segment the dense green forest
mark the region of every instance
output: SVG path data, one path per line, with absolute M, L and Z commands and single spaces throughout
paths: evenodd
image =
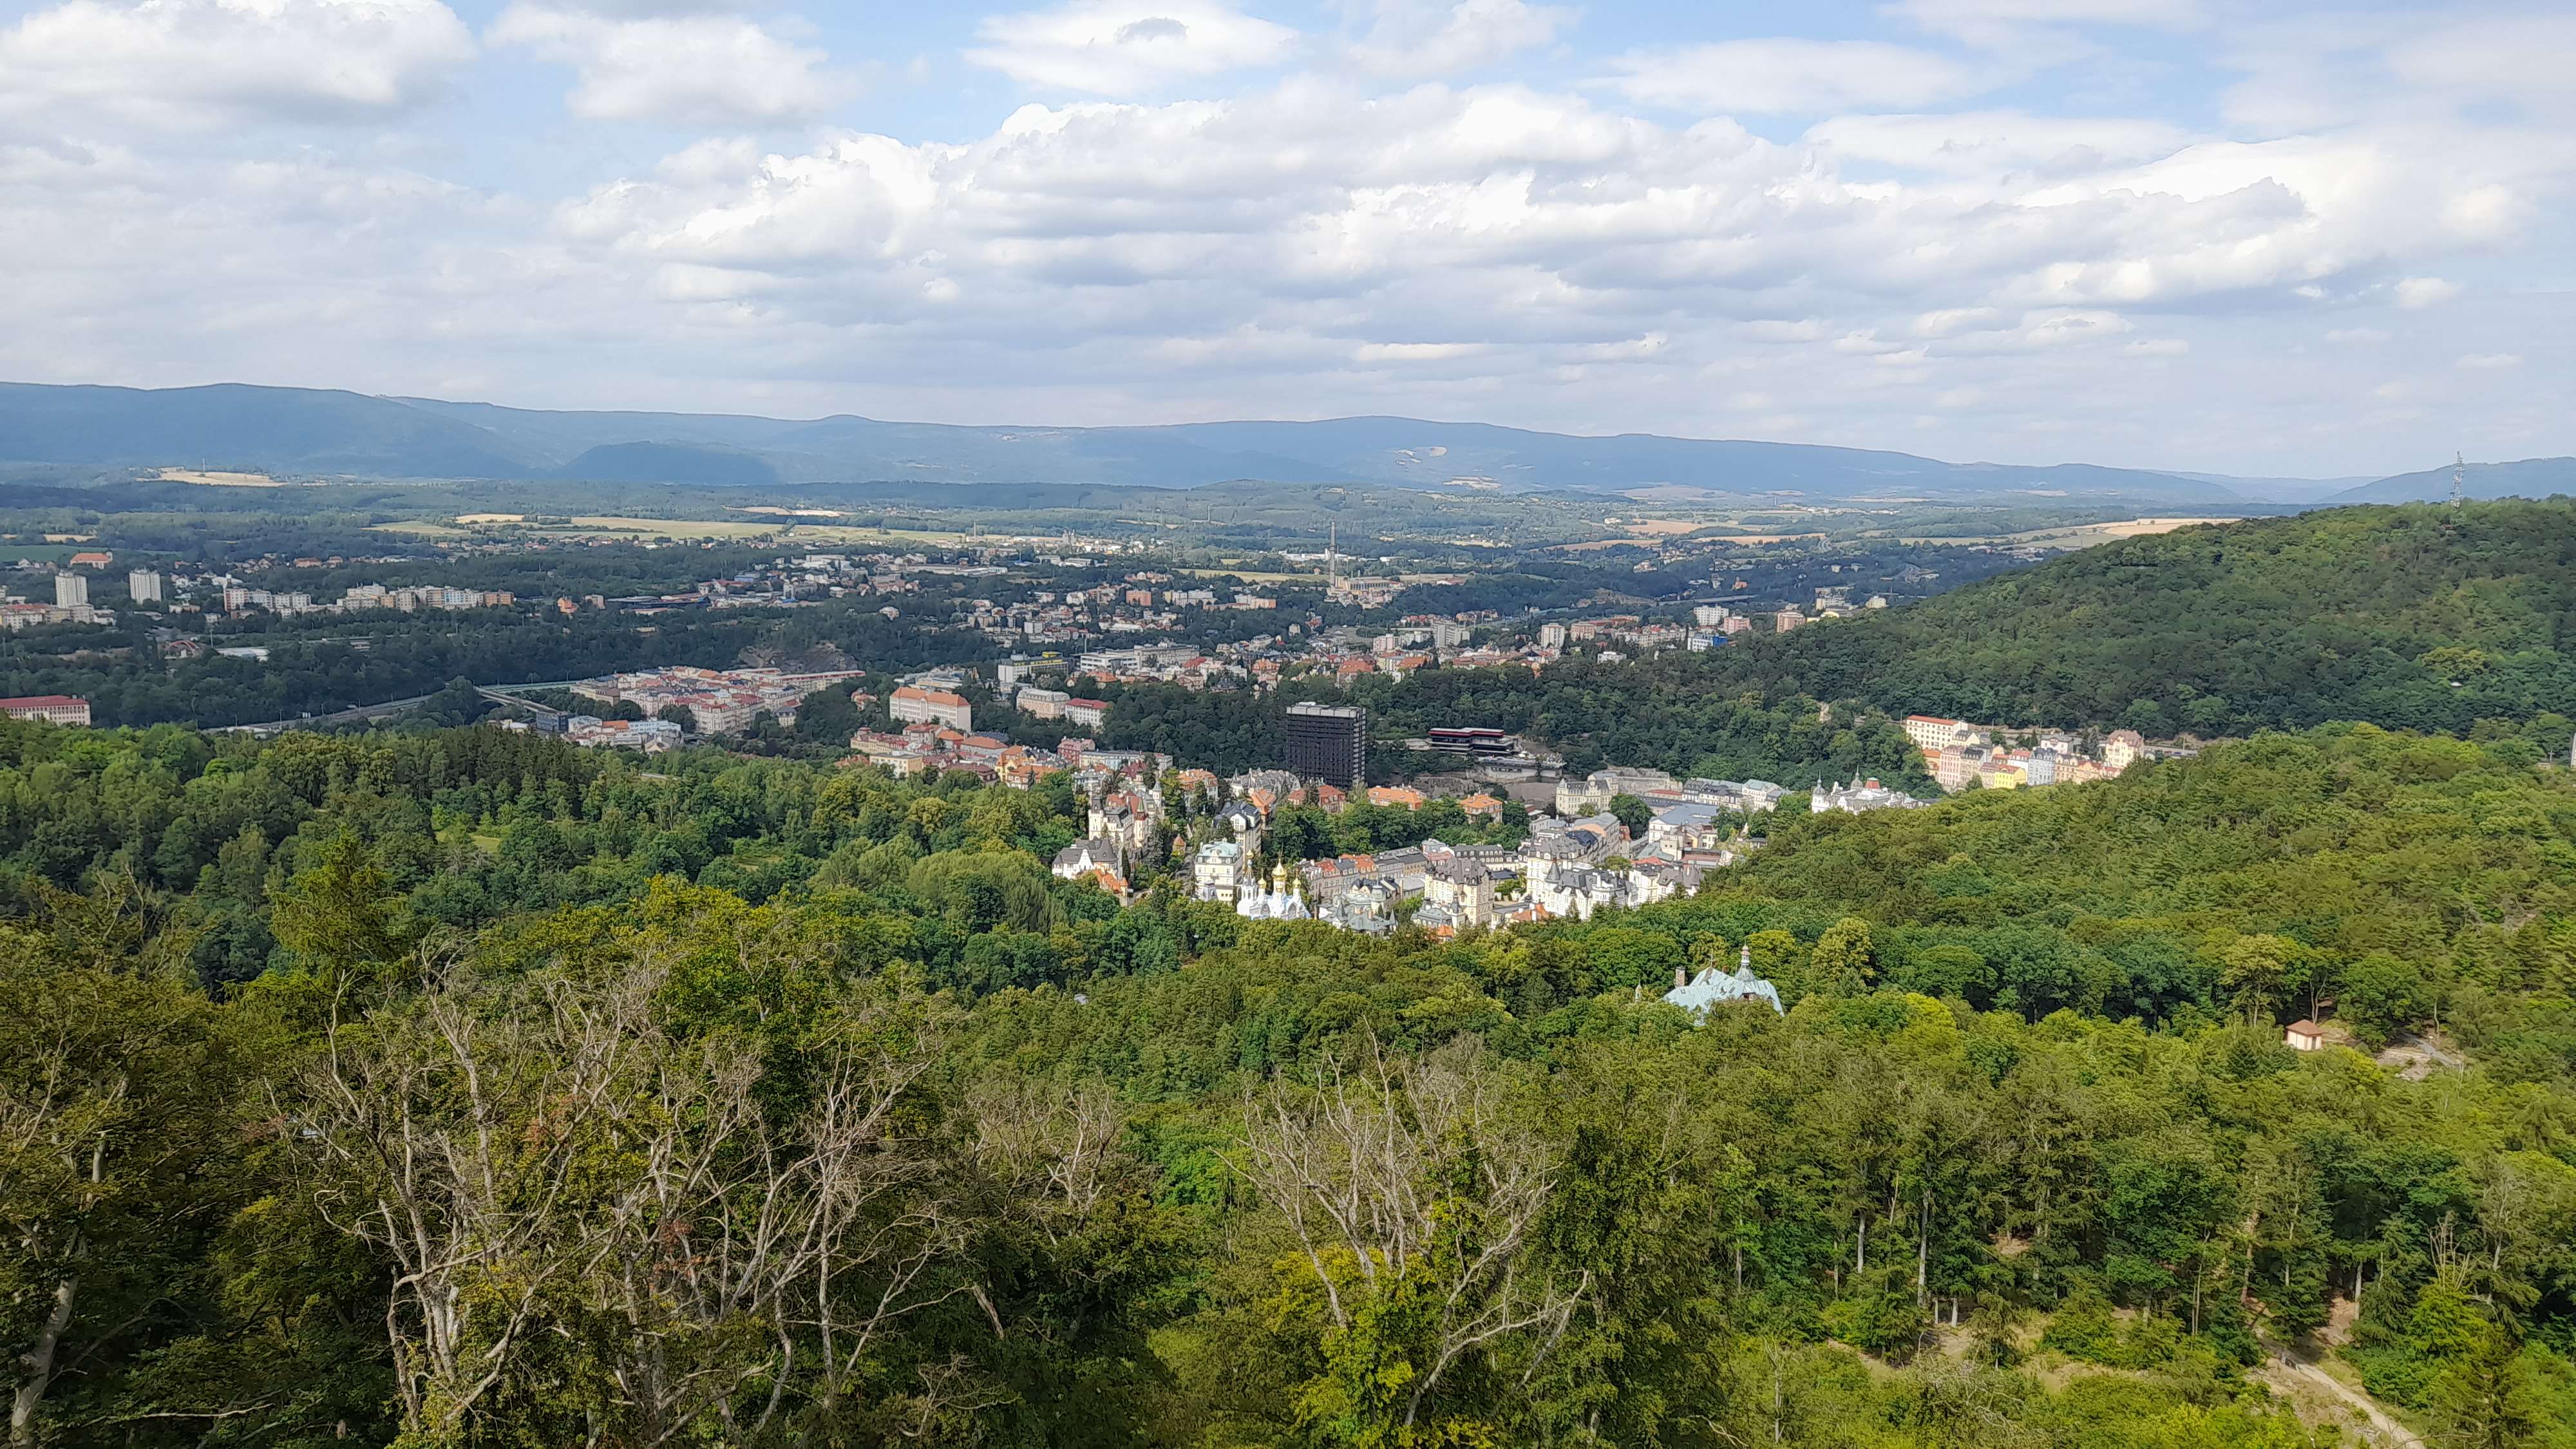
M 1459 766 L 1454 756 L 1404 750 L 1401 743 L 1442 725 L 1504 728 L 1560 752 L 1576 775 L 1615 763 L 1725 779 L 1767 779 L 1802 790 L 1815 782 L 1875 778 L 1930 791 L 1920 756 L 1894 721 L 1885 715 L 1822 710 L 1813 698 L 1790 697 L 1770 702 L 1728 687 L 1731 671 L 1714 655 L 1669 650 L 1635 662 L 1607 664 L 1585 657 L 1567 657 L 1537 675 L 1519 667 L 1423 669 L 1398 679 L 1375 675 L 1340 691 L 1321 681 L 1295 681 L 1269 692 L 1210 692 L 1163 685 L 1103 685 L 1099 690 L 1112 704 L 1103 741 L 1115 747 L 1160 750 L 1226 773 L 1276 764 L 1282 757 L 1282 718 L 1287 705 L 1307 698 L 1359 704 L 1370 709 L 1370 779 L 1381 782 Z
M 2576 501 L 2340 508 L 2280 519 L 2196 527 L 2099 546 L 1906 608 L 1777 637 L 1757 637 L 1728 652 L 1731 683 L 1778 693 L 1866 701 L 1882 708 L 2031 726 L 2126 725 L 2156 736 L 2186 731 L 2215 736 L 2344 720 L 2461 734 L 2480 720 L 2576 710 Z
M 1690 900 L 1451 942 L 1245 921 L 1158 887 L 1130 905 L 1049 876 L 1041 858 L 1080 830 L 1075 797 L 692 751 L 637 764 L 486 729 L 256 743 L 191 734 L 0 727 L 0 1322 L 21 1445 L 1025 1444 L 2305 1447 L 2330 1441 L 2266 1389 L 2271 1343 L 2333 1355 L 2440 1446 L 2576 1445 L 2576 1030 L 2567 917 L 2576 787 L 2538 759 L 2552 721 L 2463 742 L 2351 727 L 2263 737 L 2105 782 L 1856 817 L 1782 815 L 1766 848 Z M 2326 1001 L 2365 1045 L 2441 1024 L 2470 1064 L 2400 1075 L 2351 1050 L 2292 1053 L 2277 1025 Z M 1749 949 L 1790 1009 L 1738 1004 L 1697 1027 L 1655 997 L 1676 968 Z
M 641 627 L 628 615 L 591 612 L 565 618 L 521 610 L 496 609 L 413 615 L 384 611 L 319 622 L 303 619 L 216 634 L 214 648 L 264 647 L 265 660 L 214 653 L 166 664 L 150 635 L 153 616 L 129 612 L 112 632 L 72 625 L 25 631 L 0 638 L 0 693 L 16 696 L 62 693 L 88 698 L 101 724 L 147 725 L 174 721 L 209 727 L 298 718 L 431 693 L 459 677 L 491 685 L 585 678 L 609 672 L 681 665 L 731 669 L 756 647 L 792 659 L 828 648 L 853 667 L 902 669 L 987 658 L 998 651 L 980 635 L 880 617 L 868 600 L 849 600 L 789 613 L 767 610 L 687 611 L 658 614 Z

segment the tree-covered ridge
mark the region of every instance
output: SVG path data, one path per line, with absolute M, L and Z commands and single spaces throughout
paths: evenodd
M 2364 725 L 2332 727 L 2305 737 L 2269 736 L 2083 788 L 1970 794 L 1928 811 L 1785 818 L 1764 850 L 1727 880 L 1725 898 L 1792 902 L 1879 922 L 1887 967 L 1902 984 L 1978 1002 L 2157 1015 L 2148 979 L 2208 1004 L 2241 1004 L 2255 993 L 2292 1016 L 2334 997 L 2368 1034 L 2526 998 L 2560 1003 L 2576 985 L 2576 794 L 2565 771 L 2534 772 L 2534 745 L 2512 736 L 2481 743 L 2395 734 Z M 2561 1033 L 2576 1019 L 2549 1007 Z M 2569 1065 L 2531 1063 L 2545 1077 Z M 2023 959 L 2044 939 L 2043 962 Z
M 1568 770 L 1579 775 L 1613 763 L 1723 779 L 1766 779 L 1792 787 L 1873 777 L 1930 792 L 1921 759 L 1892 718 L 1850 710 L 1822 711 L 1814 698 L 1795 696 L 1769 701 L 1732 680 L 1730 669 L 1711 655 L 1669 650 L 1634 662 L 1607 664 L 1580 655 L 1555 661 L 1539 674 L 1515 667 L 1421 669 L 1401 678 L 1372 675 L 1341 691 L 1321 683 L 1293 682 L 1273 692 L 1205 692 L 1164 685 L 1105 686 L 1112 707 L 1103 741 L 1115 747 L 1159 750 L 1229 773 L 1277 764 L 1282 757 L 1282 719 L 1286 705 L 1306 698 L 1358 704 L 1370 709 L 1372 780 L 1458 767 L 1455 757 L 1401 749 L 1401 742 L 1442 726 L 1498 727 L 1563 754 Z
M 2461 743 L 2352 727 L 2250 741 L 2092 786 L 1967 796 L 1924 811 L 1781 819 L 1770 845 L 1694 899 L 1452 942 L 1255 922 L 1162 888 L 1125 907 L 1042 866 L 1079 826 L 1072 797 L 691 751 L 636 764 L 500 731 L 275 740 L 0 728 L 0 1328 L 30 1442 L 58 1445 L 940 1444 L 1250 1446 L 2311 1446 L 2321 1439 L 2261 1390 L 2263 1345 L 2350 1320 L 2345 1358 L 2438 1444 L 2576 1445 L 2576 1040 L 2563 937 L 2576 791 L 2518 735 Z M 2277 1028 L 2321 991 L 2364 1033 L 2446 1025 L 2473 1065 L 2409 1081 L 2347 1051 L 2292 1053 Z M 1737 1007 L 1698 1027 L 1655 998 L 1677 968 L 1750 949 L 1791 1008 Z
M 1880 615 L 1751 642 L 1729 655 L 1735 678 L 1777 692 L 1866 701 L 1889 709 L 2033 726 L 2127 725 L 2153 733 L 2237 734 L 2345 720 L 2465 734 L 2478 720 L 2576 712 L 2576 501 L 2558 500 L 2357 508 L 2209 526 L 2106 544 Z
M 560 619 L 493 608 L 427 617 L 391 613 L 328 621 L 275 620 L 213 636 L 213 649 L 249 647 L 267 650 L 266 658 L 237 658 L 214 652 L 166 665 L 152 636 L 159 617 L 129 610 L 112 632 L 69 626 L 20 631 L 0 640 L 0 689 L 14 696 L 65 693 L 89 699 L 100 723 L 138 726 L 169 722 L 215 727 L 292 719 L 430 694 L 459 677 L 490 685 L 570 679 L 671 664 L 729 669 L 754 650 L 792 658 L 829 647 L 859 667 L 900 669 L 994 654 L 989 642 L 964 631 L 921 629 L 882 617 L 859 601 L 836 601 L 830 606 L 784 615 L 758 610 L 669 614 L 643 630 L 619 615 L 591 612 Z

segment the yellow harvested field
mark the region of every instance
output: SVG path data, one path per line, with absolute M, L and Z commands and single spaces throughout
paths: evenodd
M 1760 545 L 1809 539 L 1824 539 L 1828 535 L 1818 532 L 1814 533 L 1733 534 L 1711 535 L 1695 541 L 1710 544 Z M 1574 552 L 1595 551 L 1635 545 L 1636 539 L 1606 539 L 1552 546 L 1553 550 Z M 1694 525 L 1686 527 L 1712 526 L 1719 525 Z
M 165 469 L 158 470 L 157 476 L 160 480 L 212 486 L 263 488 L 283 487 L 282 483 L 264 474 L 241 472 Z
M 2207 517 L 2180 517 L 2176 518 L 2145 518 L 2092 525 L 2070 530 L 2041 530 L 2012 536 L 2018 540 L 2035 540 L 2059 534 L 2083 535 L 2098 541 L 2163 534 L 2183 527 L 2234 522 L 2239 520 Z
M 738 538 L 779 533 L 780 526 L 773 523 L 732 520 L 677 520 L 619 516 L 574 516 L 568 526 L 557 526 L 547 530 L 553 532 L 622 534 L 656 538 L 683 539 Z
M 1648 520 L 1623 525 L 1626 531 L 1634 535 L 1645 537 L 1686 535 L 1709 525 L 1683 520 Z
M 2080 548 L 2123 539 L 2161 534 L 2191 526 L 2242 521 L 2224 517 L 2155 517 L 2037 530 L 1980 538 L 1905 538 L 1904 543 L 1953 544 L 1998 543 Z
M 1325 577 L 1324 570 L 1302 573 L 1265 572 L 1249 570 L 1217 568 L 1213 569 L 1182 569 L 1177 572 L 1197 578 L 1236 578 L 1248 583 L 1287 583 L 1314 582 Z

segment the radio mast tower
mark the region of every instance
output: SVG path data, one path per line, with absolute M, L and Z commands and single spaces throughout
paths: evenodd
M 2455 466 L 2452 478 L 2449 502 L 2451 506 L 2456 507 L 2462 503 L 2464 496 L 2465 470 L 2463 455 L 2455 451 Z
M 1328 525 L 1328 597 L 1338 593 L 1338 585 L 1337 519 Z

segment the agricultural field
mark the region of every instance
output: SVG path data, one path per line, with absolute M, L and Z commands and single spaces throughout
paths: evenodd
M 379 531 L 432 539 L 458 539 L 495 531 L 516 538 L 583 539 L 690 542 L 770 539 L 807 545 L 866 544 L 949 545 L 968 537 L 963 532 L 903 530 L 770 519 L 672 519 L 609 515 L 574 516 L 558 520 L 530 521 L 525 515 L 463 514 L 450 519 L 405 519 L 372 525 Z

